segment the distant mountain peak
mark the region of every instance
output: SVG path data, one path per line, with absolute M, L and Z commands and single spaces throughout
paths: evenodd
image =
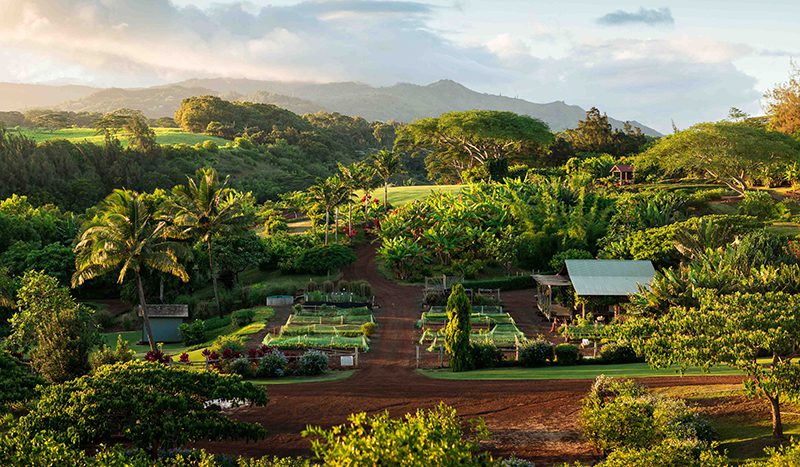
M 21 110 L 33 107 L 48 107 L 79 111 L 98 111 L 105 112 L 125 107 L 141 110 L 150 117 L 172 116 L 184 98 L 207 94 L 273 104 L 298 113 L 313 113 L 319 111 L 337 112 L 370 120 L 409 122 L 419 118 L 437 116 L 446 112 L 476 109 L 485 110 L 503 110 L 532 116 L 545 122 L 555 131 L 572 128 L 585 117 L 585 110 L 562 100 L 546 103 L 534 103 L 518 98 L 477 92 L 452 79 L 442 79 L 425 85 L 401 83 L 385 87 L 378 87 L 358 82 L 335 82 L 329 83 L 266 81 L 230 78 L 188 79 L 174 84 L 148 88 L 128 89 L 113 88 L 101 89 L 82 87 L 74 88 L 32 85 L 24 85 L 25 95 L 20 95 L 21 85 L 0 84 L 0 110 Z M 632 121 L 647 134 L 657 136 L 661 135 L 651 128 Z M 620 129 L 624 122 L 609 117 L 611 124 Z

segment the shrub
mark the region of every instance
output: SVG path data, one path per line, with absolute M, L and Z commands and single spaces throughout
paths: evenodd
M 744 194 L 743 199 L 739 202 L 737 210 L 739 214 L 751 216 L 764 220 L 774 218 L 777 214 L 776 203 L 773 199 L 770 194 L 764 191 L 749 191 Z
M 533 367 L 546 365 L 548 362 L 553 360 L 553 347 L 551 343 L 542 339 L 538 339 L 521 345 L 519 351 L 519 362 L 522 367 Z
M 31 373 L 27 367 L 19 360 L 8 352 L 0 350 L 0 413 L 6 411 L 10 405 L 24 402 L 33 398 L 36 394 L 35 387 L 43 382 L 39 377 Z
M 600 358 L 603 363 L 613 364 L 630 363 L 636 363 L 641 362 L 644 360 L 637 356 L 633 349 L 627 345 L 615 343 L 611 343 L 603 346 L 600 351 Z
M 315 376 L 323 374 L 328 370 L 328 356 L 323 352 L 316 350 L 308 350 L 298 359 L 298 370 L 301 375 L 308 376 Z
M 319 246 L 313 247 L 302 252 L 297 258 L 294 263 L 294 268 L 297 272 L 315 274 L 324 274 L 341 268 L 355 262 L 356 256 L 352 249 L 346 246 L 335 244 L 324 246 Z
M 605 467 L 648 467 L 652 466 L 671 467 L 728 467 L 727 458 L 714 450 L 709 444 L 695 440 L 668 440 L 651 447 L 642 449 L 628 448 L 619 449 L 611 453 L 601 465 Z M 775 464 L 779 465 L 795 465 L 793 464 Z
M 114 325 L 114 316 L 106 310 L 94 312 L 94 318 L 95 322 L 101 330 L 106 330 L 110 328 Z
M 555 346 L 554 350 L 556 361 L 559 365 L 576 365 L 581 358 L 580 349 L 575 345 L 567 343 L 562 343 Z
M 478 441 L 489 436 L 482 419 L 469 420 L 467 424 L 460 419 L 454 409 L 442 404 L 435 409 L 418 411 L 401 418 L 390 418 L 388 411 L 371 416 L 364 413 L 350 415 L 348 424 L 326 429 L 319 427 L 310 427 L 302 435 L 318 437 L 311 443 L 314 453 L 322 465 L 341 466 L 348 465 L 422 465 L 434 467 L 441 467 L 458 465 L 471 466 L 492 465 L 489 456 L 480 449 Z
M 471 346 L 471 359 L 473 364 L 476 369 L 487 368 L 492 368 L 498 366 L 503 360 L 503 352 L 493 344 L 489 343 L 473 343 Z
M 279 350 L 275 349 L 262 357 L 256 371 L 256 376 L 261 377 L 280 377 L 285 375 L 288 362 L 287 357 Z
M 212 344 L 210 348 L 213 351 L 219 352 L 225 349 L 236 352 L 240 352 L 244 351 L 245 347 L 244 343 L 241 337 L 237 336 L 229 335 L 221 335 L 216 338 Z
M 368 337 L 372 336 L 374 334 L 377 327 L 375 323 L 373 322 L 367 322 L 362 324 L 360 329 L 362 334 Z
M 238 327 L 242 327 L 248 324 L 252 323 L 255 317 L 255 310 L 251 309 L 244 309 L 233 312 L 231 316 L 232 322 Z
M 463 283 L 466 288 L 476 289 L 480 288 L 493 289 L 499 289 L 503 291 L 518 290 L 526 289 L 534 287 L 535 285 L 533 278 L 529 275 L 524 275 L 522 276 L 513 276 L 507 277 L 464 281 Z
M 690 409 L 683 400 L 648 394 L 643 387 L 630 380 L 619 380 L 601 376 L 596 380 L 584 401 L 581 411 L 581 421 L 584 437 L 600 449 L 607 452 L 619 449 L 646 449 L 667 440 L 685 441 L 690 440 L 708 442 L 713 439 L 714 434 L 709 424 Z
M 133 360 L 135 355 L 135 351 L 131 350 L 127 341 L 123 339 L 121 334 L 118 335 L 115 349 L 113 350 L 107 345 L 103 345 L 100 349 L 90 354 L 90 364 L 93 370 L 95 370 L 104 365 L 119 363 L 122 363 Z
M 206 328 L 204 320 L 196 320 L 189 323 L 183 323 L 178 327 L 183 341 L 187 345 L 192 345 L 201 343 L 206 340 Z
M 253 375 L 253 371 L 252 364 L 247 357 L 241 357 L 232 360 L 227 363 L 227 372 L 233 374 L 241 376 L 244 378 L 248 378 Z

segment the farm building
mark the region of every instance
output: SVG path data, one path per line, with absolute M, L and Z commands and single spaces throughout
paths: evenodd
M 618 184 L 623 185 L 633 184 L 634 181 L 635 171 L 634 167 L 632 165 L 618 164 L 612 167 L 609 173 L 615 174 L 619 177 Z
M 147 305 L 146 309 L 155 341 L 164 343 L 179 342 L 182 340 L 179 327 L 189 315 L 188 305 L 183 304 L 168 304 L 166 305 Z M 143 322 L 142 327 L 142 342 L 148 342 L 146 330 Z
M 655 273 L 652 262 L 638 260 L 575 259 L 566 261 L 566 275 L 532 275 L 537 284 L 537 307 L 550 320 L 558 317 L 571 318 L 575 307 L 567 304 L 572 302 L 569 296 L 572 291 L 580 304 L 582 313 L 586 313 L 586 306 L 594 301 L 595 311 L 599 314 L 616 314 L 619 309 L 619 304 L 638 291 L 640 286 L 648 286 Z

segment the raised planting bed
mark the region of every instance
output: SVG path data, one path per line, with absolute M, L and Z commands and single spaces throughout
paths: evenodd
M 309 348 L 326 349 L 350 349 L 357 348 L 362 351 L 369 351 L 369 340 L 364 333 L 363 325 L 367 323 L 375 323 L 374 318 L 369 309 L 361 307 L 353 308 L 339 308 L 325 307 L 315 310 L 301 310 L 291 314 L 277 335 L 270 334 L 265 337 L 264 344 L 282 349 L 305 349 Z
M 492 344 L 501 349 L 511 349 L 527 341 L 526 336 L 517 326 L 510 314 L 506 313 L 472 313 L 470 318 L 471 328 L 470 341 L 474 343 Z M 440 312 L 424 312 L 417 324 L 423 331 L 418 343 L 426 346 L 428 351 L 434 351 L 443 345 L 444 329 L 447 322 L 447 314 Z

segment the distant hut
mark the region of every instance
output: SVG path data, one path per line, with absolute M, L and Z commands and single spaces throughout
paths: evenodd
M 622 164 L 617 164 L 612 167 L 610 173 L 615 174 L 619 177 L 618 184 L 621 185 L 628 185 L 634 183 L 634 179 L 635 171 L 634 166 L 630 165 Z
M 182 339 L 179 329 L 179 327 L 189 315 L 188 305 L 182 304 L 168 304 L 164 305 L 147 305 L 146 309 L 155 341 L 165 343 L 180 342 Z M 142 342 L 148 342 L 146 330 L 143 322 L 142 333 Z

